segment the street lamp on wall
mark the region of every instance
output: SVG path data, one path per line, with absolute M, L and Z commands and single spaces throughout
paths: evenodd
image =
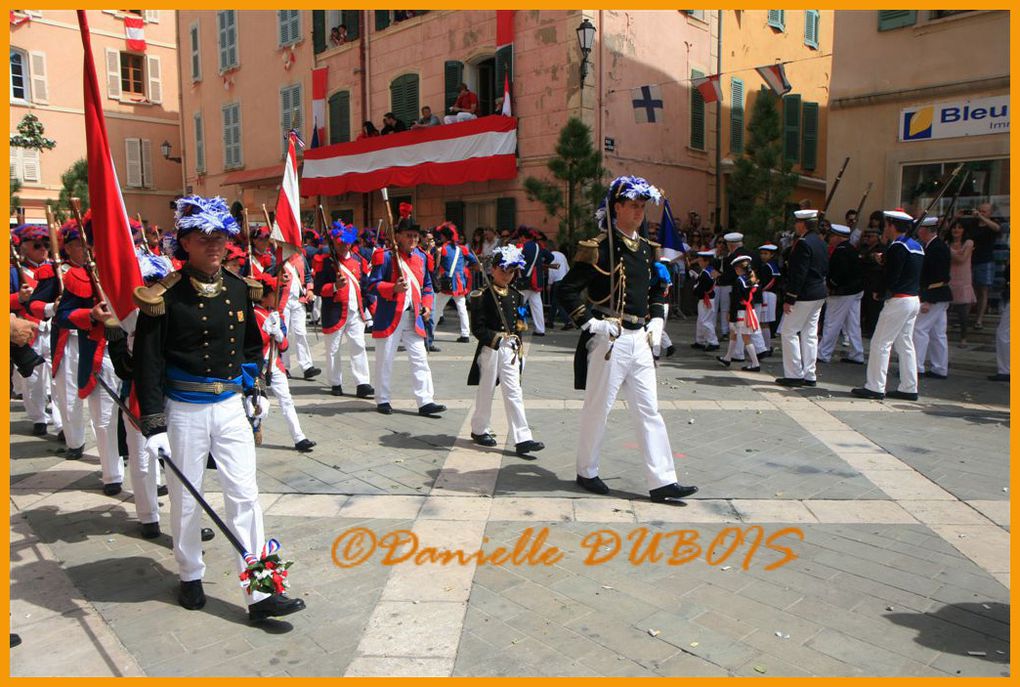
M 168 140 L 164 140 L 160 147 L 161 152 L 164 159 L 169 161 L 178 163 L 182 163 L 182 157 L 175 157 L 170 155 L 172 147 Z
M 595 26 L 590 22 L 588 18 L 584 19 L 577 29 L 577 33 L 579 46 L 582 56 L 582 61 L 580 67 L 580 80 L 582 88 L 588 72 L 588 59 L 593 46 L 596 32 Z

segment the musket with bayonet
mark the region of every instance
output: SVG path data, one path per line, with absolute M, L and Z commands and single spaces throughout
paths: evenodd
M 827 195 L 823 209 L 821 210 L 819 219 L 824 218 L 832 200 L 850 160 L 849 155 L 845 159 L 832 187 Z
M 83 267 L 89 279 L 92 288 L 94 301 L 97 305 L 105 303 L 112 313 L 103 323 L 107 326 L 119 326 L 119 322 L 109 305 L 109 301 L 101 285 L 98 272 L 98 268 L 88 242 L 85 230 L 83 218 L 80 207 L 80 199 L 72 197 L 70 201 L 70 207 L 80 230 L 84 256 L 84 263 Z
M 859 226 L 861 221 L 861 214 L 863 211 L 864 206 L 872 188 L 873 183 L 869 181 L 866 189 L 857 207 L 855 216 L 857 222 L 857 226 Z
M 392 209 L 389 199 L 387 187 L 380 188 L 386 209 L 389 226 L 389 232 L 395 258 L 395 282 L 399 279 L 405 279 L 404 274 L 413 274 L 401 255 L 395 236 L 395 227 L 393 219 Z M 426 309 L 424 305 L 420 305 L 419 315 L 423 315 Z M 410 289 L 410 283 L 407 288 Z
M 931 201 L 925 209 L 914 221 L 911 231 L 911 235 L 915 234 L 918 227 L 929 212 L 941 199 L 952 185 L 958 174 L 964 169 L 964 163 L 960 162 L 954 169 L 947 180 L 941 185 L 941 189 Z
M 52 259 L 57 279 L 58 289 L 58 299 L 63 290 L 63 268 L 64 262 L 60 254 L 58 234 L 58 227 L 51 208 L 47 206 L 46 210 L 50 248 L 52 255 Z
M 942 231 L 948 223 L 952 221 L 961 191 L 966 185 L 972 172 L 968 168 L 964 173 L 949 205 L 946 211 L 940 219 L 937 229 L 938 233 Z

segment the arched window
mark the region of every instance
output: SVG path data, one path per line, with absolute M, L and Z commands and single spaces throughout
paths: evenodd
M 26 101 L 30 101 L 29 70 L 29 65 L 27 53 L 11 47 L 10 52 L 10 100 Z

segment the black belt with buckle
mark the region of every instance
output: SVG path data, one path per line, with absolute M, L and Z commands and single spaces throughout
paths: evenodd
M 616 313 L 606 308 L 599 306 L 593 306 L 592 311 L 598 319 L 619 319 L 623 329 L 632 330 L 636 330 L 643 329 L 645 325 L 645 318 L 638 316 L 625 313 Z

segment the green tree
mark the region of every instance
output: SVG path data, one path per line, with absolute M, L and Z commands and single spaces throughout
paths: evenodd
M 62 186 L 55 210 L 55 214 L 58 221 L 62 222 L 70 216 L 70 199 L 74 197 L 81 199 L 81 210 L 83 214 L 89 207 L 87 159 L 80 159 L 61 175 Z
M 787 199 L 796 187 L 797 174 L 792 172 L 792 163 L 785 158 L 783 150 L 783 132 L 778 98 L 771 90 L 761 90 L 755 100 L 748 128 L 748 137 L 744 156 L 737 159 L 729 184 L 729 191 L 732 203 L 731 225 L 739 226 L 746 237 L 745 243 L 756 246 L 755 241 L 770 240 L 783 227 Z
M 594 211 L 605 192 L 602 181 L 605 174 L 600 153 L 593 145 L 591 129 L 576 117 L 571 117 L 561 130 L 555 151 L 556 155 L 548 161 L 547 167 L 555 181 L 528 176 L 523 183 L 528 199 L 543 203 L 548 216 L 559 218 L 558 243 L 565 242 L 571 252 L 578 240 L 594 235 L 597 230 L 594 218 Z

